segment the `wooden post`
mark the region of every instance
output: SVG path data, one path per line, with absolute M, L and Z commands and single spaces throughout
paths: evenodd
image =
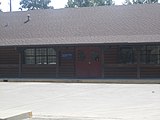
M 137 54 L 137 77 L 139 80 L 141 76 L 140 73 L 140 46 L 138 46 L 136 50 Z
M 21 77 L 22 67 L 22 57 L 21 53 L 22 55 L 22 50 L 20 48 L 16 48 L 18 49 L 19 57 L 19 65 L 18 70 L 19 68 L 18 77 L 20 78 Z
M 74 45 L 74 58 L 73 56 L 74 62 L 74 78 L 76 78 L 76 55 L 77 57 L 76 51 L 76 47 Z
M 101 70 L 102 76 L 103 79 L 104 77 L 104 46 L 99 47 L 101 48 L 101 69 L 102 71 Z
M 60 77 L 59 76 L 59 65 L 60 59 L 59 54 L 60 50 L 59 52 L 59 47 L 57 47 L 56 50 L 56 78 Z

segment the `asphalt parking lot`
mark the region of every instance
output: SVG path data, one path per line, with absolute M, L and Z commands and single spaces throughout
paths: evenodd
M 28 120 L 160 120 L 160 84 L 99 84 L 93 83 L 95 84 L 79 83 L 38 83 L 10 82 L 6 83 L 2 82 L 0 84 L 0 113 L 6 111 L 11 112 L 17 110 L 30 110 L 33 114 L 33 118 Z

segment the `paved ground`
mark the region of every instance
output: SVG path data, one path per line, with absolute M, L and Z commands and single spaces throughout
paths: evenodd
M 2 81 L 8 82 L 6 81 L 11 82 L 48 82 L 52 83 L 50 82 L 55 83 L 109 83 L 124 84 L 160 84 L 160 78 L 144 79 L 61 79 L 45 78 L 33 78 L 35 79 L 29 78 L 0 78 L 0 82 L 4 82 Z
M 32 120 L 160 120 L 160 84 L 92 84 L 70 83 L 8 83 L 0 82 L 0 112 L 5 111 L 11 112 L 17 110 L 30 110 L 33 112 L 33 116 Z
M 94 118 L 90 117 L 77 117 L 79 116 L 75 117 L 58 117 L 52 116 L 46 117 L 40 116 L 42 117 L 36 117 L 28 119 L 24 119 L 27 120 L 115 120 L 115 119 L 111 118 L 109 119 L 97 117 L 92 117 Z M 116 120 L 119 120 L 117 118 Z

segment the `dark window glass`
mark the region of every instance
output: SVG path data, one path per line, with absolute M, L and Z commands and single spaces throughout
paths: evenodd
M 46 60 L 48 60 L 48 64 L 56 64 L 56 53 L 55 49 L 51 48 L 48 48 L 48 52 L 47 50 L 48 55 L 48 59 Z
M 36 56 L 36 64 L 47 64 L 47 56 Z
M 144 64 L 147 62 L 147 53 L 146 46 L 142 46 L 140 50 L 140 61 L 143 65 Z
M 147 58 L 146 54 L 141 54 L 140 56 L 140 60 L 142 64 L 145 64 L 147 59 L 145 58 Z
M 79 50 L 78 53 L 78 61 L 83 61 L 85 58 L 85 53 L 84 52 Z
M 33 57 L 35 53 L 35 49 L 26 49 L 25 51 L 25 55 L 28 56 L 32 56 L 33 54 Z
M 100 62 L 99 61 L 100 57 L 99 59 L 99 53 L 96 51 L 92 51 L 91 54 L 92 61 Z
M 55 49 L 51 48 L 48 48 L 48 55 L 56 55 L 56 53 Z
M 30 56 L 26 56 L 25 63 L 28 64 L 35 64 L 35 57 Z
M 26 49 L 24 53 L 25 53 L 25 63 L 28 64 L 35 64 L 35 49 Z
M 56 56 L 48 56 L 48 64 L 56 64 Z
M 129 64 L 136 63 L 136 57 L 137 57 L 135 53 L 135 49 L 132 47 L 120 47 L 120 63 Z
M 141 58 L 140 59 L 142 64 L 160 64 L 160 46 L 144 46 L 142 47 L 141 48 Z
M 26 49 L 24 52 L 25 64 L 56 64 L 56 52 L 54 48 L 32 48 L 30 49 Z
M 47 49 L 45 48 L 38 48 L 37 47 L 36 52 L 37 57 L 38 55 L 42 56 L 46 56 L 47 54 Z

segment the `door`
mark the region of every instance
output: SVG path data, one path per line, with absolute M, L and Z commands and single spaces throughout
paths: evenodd
M 76 75 L 77 77 L 86 78 L 94 78 L 101 77 L 101 51 L 99 47 L 77 47 L 76 50 Z

